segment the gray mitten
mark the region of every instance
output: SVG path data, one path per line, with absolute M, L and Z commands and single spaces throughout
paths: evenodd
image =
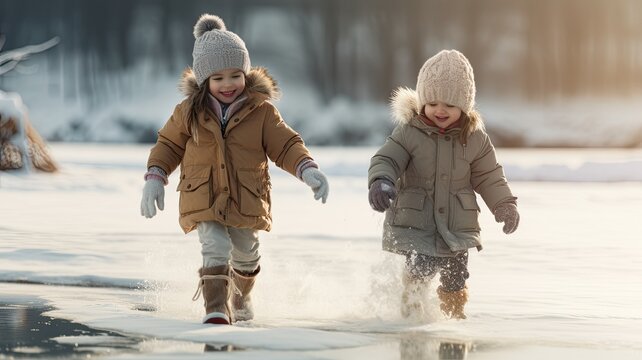
M 394 185 L 389 180 L 383 179 L 377 179 L 371 184 L 369 191 L 369 203 L 373 210 L 380 212 L 382 212 L 389 208 L 391 203 L 397 196 L 397 191 Z
M 156 178 L 149 178 L 146 182 L 143 189 L 143 194 L 141 204 L 141 215 L 147 218 L 151 218 L 156 215 L 156 210 L 155 201 L 158 206 L 159 211 L 164 209 L 164 185 L 162 181 Z
M 321 199 L 324 204 L 329 194 L 329 186 L 328 181 L 325 175 L 318 169 L 313 167 L 310 167 L 303 170 L 301 177 L 305 184 L 312 188 L 314 195 L 314 199 L 317 200 Z
M 503 231 L 506 234 L 510 234 L 514 232 L 517 228 L 519 223 L 520 217 L 515 204 L 510 202 L 505 202 L 507 203 L 502 203 L 496 206 L 494 210 L 495 221 L 499 223 L 504 222 Z

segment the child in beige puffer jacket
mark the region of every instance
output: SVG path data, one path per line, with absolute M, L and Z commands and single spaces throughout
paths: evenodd
M 227 29 L 222 19 L 214 15 L 203 14 L 194 26 L 193 68 L 184 72 L 181 87 L 186 96 L 160 131 L 157 142 L 150 152 L 141 203 L 141 214 L 149 219 L 156 214 L 156 207 L 163 210 L 168 175 L 180 166 L 179 197 L 179 222 L 185 234 L 196 229 L 202 246 L 203 265 L 199 272 L 199 283 L 194 301 L 203 293 L 205 312 L 204 323 L 223 324 L 252 319 L 251 293 L 260 270 L 259 230 L 269 231 L 272 225 L 271 186 L 268 159 L 312 188 L 315 198 L 325 203 L 329 192 L 329 185 L 326 177 L 319 169 L 299 134 L 286 124 L 271 101 L 277 97 L 279 92 L 275 82 L 265 69 L 251 67 L 249 53 L 242 38 Z

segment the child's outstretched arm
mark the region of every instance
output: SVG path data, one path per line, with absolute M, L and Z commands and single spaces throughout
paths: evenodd
M 396 127 L 392 134 L 388 137 L 385 143 L 371 159 L 368 175 L 369 201 L 370 205 L 375 211 L 382 212 L 389 208 L 392 201 L 396 198 L 397 192 L 394 182 L 398 179 L 410 161 L 411 156 L 404 146 L 404 134 L 407 128 L 404 125 Z
M 516 198 L 512 193 L 504 174 L 503 168 L 497 161 L 494 148 L 487 134 L 484 134 L 481 150 L 476 159 L 471 162 L 471 183 L 475 191 L 479 193 L 495 217 L 496 221 L 504 223 L 503 231 L 507 234 L 513 233 L 517 228 L 520 219 L 516 204 Z
M 320 199 L 325 204 L 329 193 L 329 184 L 326 176 L 319 170 L 319 166 L 313 160 L 300 135 L 286 124 L 281 117 L 277 109 L 273 107 L 272 109 L 273 113 L 265 120 L 263 131 L 263 142 L 266 153 L 271 160 L 279 167 L 295 176 L 313 189 L 315 201 Z
M 164 210 L 164 186 L 168 184 L 168 175 L 178 167 L 182 159 L 185 150 L 186 144 L 191 135 L 187 129 L 185 123 L 184 111 L 179 104 L 175 109 L 173 114 L 163 127 L 159 132 L 157 142 L 151 150 L 147 165 L 148 171 L 144 177 L 146 182 L 143 190 L 143 194 L 141 202 L 141 215 L 147 218 L 151 218 L 156 215 L 156 204 L 159 210 Z

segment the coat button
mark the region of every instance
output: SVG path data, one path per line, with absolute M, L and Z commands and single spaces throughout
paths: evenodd
M 239 122 L 239 118 L 235 118 L 234 121 L 235 122 Z
M 190 189 L 192 185 L 190 184 L 188 184 L 187 187 L 187 189 Z
M 444 174 L 441 175 L 441 180 L 445 180 L 444 181 L 448 179 L 448 175 Z
M 228 191 L 228 187 L 224 187 L 224 191 L 228 192 L 226 191 Z
M 445 208 L 441 207 L 438 209 L 438 211 L 440 214 L 444 214 L 445 212 Z
M 225 167 L 225 165 L 223 164 L 221 164 L 221 168 L 224 169 Z
M 452 140 L 451 139 L 451 137 L 449 136 L 445 136 L 445 140 L 448 141 Z

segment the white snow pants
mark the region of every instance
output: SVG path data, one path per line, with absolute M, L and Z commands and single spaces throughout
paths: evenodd
M 259 244 L 258 231 L 251 229 L 226 226 L 214 221 L 198 222 L 197 228 L 199 236 L 199 240 L 202 245 L 203 267 L 210 267 L 230 264 L 234 269 L 244 272 L 250 273 L 256 270 L 259 265 L 260 256 L 258 252 Z

